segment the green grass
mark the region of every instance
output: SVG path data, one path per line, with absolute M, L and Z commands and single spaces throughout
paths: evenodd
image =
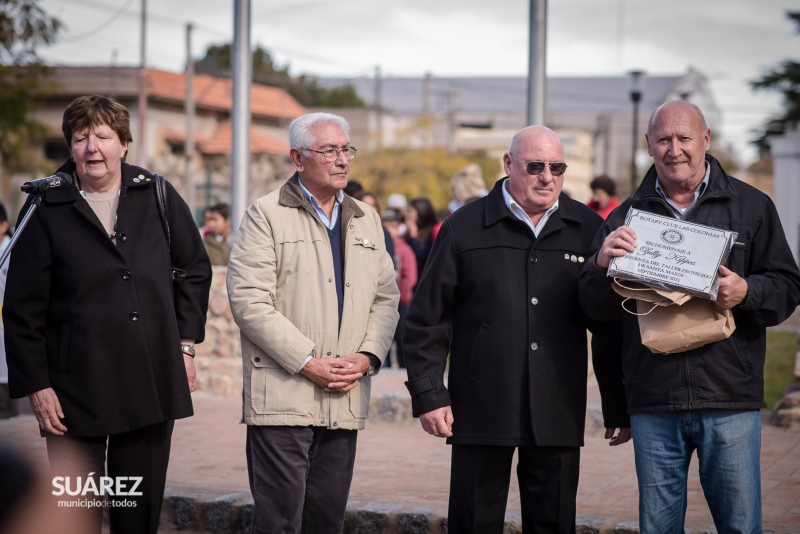
M 795 332 L 768 330 L 767 335 L 767 343 L 766 362 L 764 371 L 765 385 L 765 401 L 768 409 L 772 409 L 776 401 L 780 398 L 787 387 L 794 379 L 795 356 L 797 349 L 797 336 Z

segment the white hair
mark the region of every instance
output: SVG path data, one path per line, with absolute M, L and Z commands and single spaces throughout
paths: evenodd
M 349 136 L 350 126 L 346 119 L 340 116 L 334 114 L 321 112 L 316 112 L 303 115 L 293 120 L 290 125 L 289 132 L 289 138 L 290 148 L 301 149 L 306 149 L 312 147 L 316 142 L 316 136 L 314 130 L 317 126 L 325 124 L 333 124 L 339 127 L 347 137 L 349 143 Z

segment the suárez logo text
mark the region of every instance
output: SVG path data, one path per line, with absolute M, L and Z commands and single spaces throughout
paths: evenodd
M 54 489 L 51 493 L 56 496 L 61 496 L 65 494 L 72 496 L 85 496 L 89 495 L 100 496 L 142 496 L 142 492 L 137 491 L 143 477 L 127 477 L 123 476 L 115 477 L 111 477 L 103 476 L 99 477 L 99 488 L 97 481 L 93 476 L 95 472 L 90 472 L 86 478 L 80 477 L 54 477 L 52 482 Z

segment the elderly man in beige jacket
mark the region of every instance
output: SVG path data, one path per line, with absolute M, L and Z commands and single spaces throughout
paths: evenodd
M 349 124 L 342 118 L 328 113 L 311 113 L 295 119 L 290 126 L 290 155 L 297 172 L 279 189 L 253 203 L 245 213 L 230 258 L 227 283 L 232 312 L 241 330 L 243 366 L 243 421 L 247 426 L 247 459 L 249 480 L 255 503 L 253 532 L 341 533 L 355 458 L 357 431 L 364 428 L 368 410 L 371 376 L 377 373 L 389 349 L 396 326 L 399 296 L 391 259 L 387 253 L 379 217 L 373 209 L 343 193 L 356 149 L 349 144 Z

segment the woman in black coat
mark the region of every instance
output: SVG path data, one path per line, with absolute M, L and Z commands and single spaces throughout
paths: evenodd
M 11 397 L 29 397 L 47 447 L 53 476 L 74 477 L 54 480 L 54 493 L 83 484 L 78 499 L 136 502 L 135 506 L 108 503 L 112 532 L 157 532 L 174 420 L 193 415 L 190 393 L 195 389 L 194 346 L 203 339 L 211 269 L 201 238 L 188 207 L 170 184 L 166 184 L 166 215 L 171 237 L 168 241 L 155 195 L 155 179 L 149 171 L 124 163 L 131 136 L 127 109 L 103 96 L 78 97 L 65 111 L 62 129 L 72 156 L 58 171 L 70 174 L 74 181 L 65 188 L 43 192 L 41 204 L 22 233 L 11 257 L 3 311 Z M 173 283 L 172 266 L 186 272 L 180 282 Z M 90 508 L 100 532 L 100 508 Z M 93 473 L 95 484 L 87 484 L 88 474 Z

